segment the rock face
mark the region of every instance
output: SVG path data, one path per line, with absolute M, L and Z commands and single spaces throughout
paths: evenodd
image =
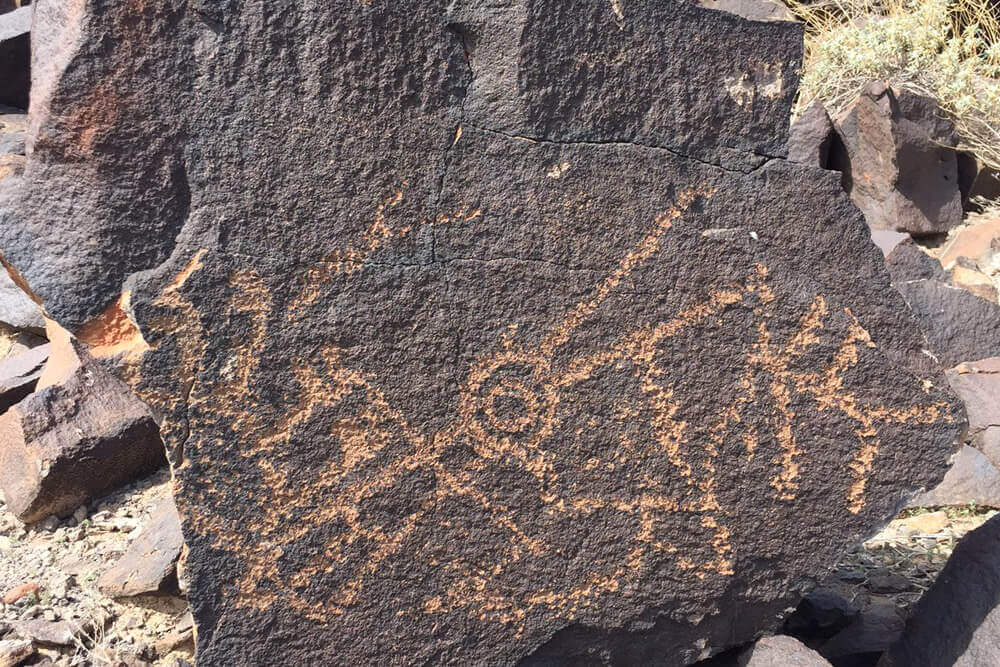
M 0 104 L 27 110 L 30 88 L 30 36 L 33 7 L 27 6 L 0 15 Z
M 872 227 L 916 234 L 940 233 L 961 224 L 963 216 L 962 197 L 959 186 L 957 139 L 953 126 L 942 117 L 934 100 L 905 92 L 897 93 L 883 84 L 876 83 L 870 85 L 851 107 L 835 120 L 842 145 L 839 154 L 832 157 L 833 166 L 843 172 L 845 187 Z
M 118 562 L 103 574 L 98 582 L 99 591 L 110 597 L 121 597 L 159 592 L 173 578 L 176 584 L 176 564 L 183 546 L 183 537 L 173 497 L 168 496 L 154 509 L 148 522 Z
M 801 49 L 800 28 L 782 23 L 753 23 L 686 3 L 588 1 L 561 9 L 542 2 L 240 3 L 109 4 L 90 0 L 85 29 L 50 10 L 39 23 L 54 60 L 99 50 L 89 67 L 53 77 L 32 110 L 34 152 L 22 176 L 1 195 L 3 253 L 59 321 L 76 330 L 115 306 L 139 325 L 149 349 L 133 383 L 164 417 L 165 433 L 184 459 L 176 471 L 200 664 L 370 664 L 391 655 L 406 663 L 537 664 L 605 659 L 625 664 L 684 664 L 757 636 L 839 552 L 883 522 L 914 489 L 936 484 L 964 426 L 962 410 L 921 348 L 920 337 L 861 218 L 832 174 L 782 160 Z M 120 101 L 114 114 L 94 114 L 111 91 Z
M 1000 664 L 1000 558 L 1000 517 L 995 517 L 980 528 L 966 536 L 957 547 L 936 582 L 920 601 L 907 623 L 902 637 L 879 664 L 885 667 L 907 667 L 914 665 L 933 667 L 976 667 Z
M 67 368 L 55 368 L 69 360 L 60 357 L 50 358 L 39 380 L 38 390 L 0 416 L 0 485 L 9 509 L 24 522 L 34 522 L 53 514 L 68 516 L 82 503 L 136 477 L 152 472 L 166 462 L 157 427 L 147 408 L 133 396 L 124 383 L 113 377 L 78 347 L 67 355 L 76 357 Z

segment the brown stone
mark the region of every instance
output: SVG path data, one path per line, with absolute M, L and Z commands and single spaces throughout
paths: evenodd
M 157 426 L 147 407 L 134 397 L 129 388 L 91 359 L 79 344 L 72 340 L 55 346 L 35 392 L 0 416 L 0 483 L 9 509 L 23 521 L 34 522 L 53 514 L 67 516 L 83 503 L 162 466 L 165 460 Z M 62 368 L 52 361 L 71 358 L 76 360 Z
M 894 281 L 894 286 L 901 293 L 916 317 L 920 329 L 926 337 L 930 352 L 946 367 L 952 367 L 964 362 L 1000 355 L 1000 306 L 958 287 L 939 280 Z
M 168 496 L 155 506 L 147 523 L 119 560 L 109 569 L 104 572 L 98 582 L 98 589 L 107 596 L 117 598 L 159 592 L 172 583 L 176 585 L 177 570 L 176 566 L 183 544 L 180 523 L 172 496 Z
M 993 259 L 997 254 L 996 242 L 1000 237 L 1000 218 L 984 221 L 962 228 L 952 235 L 943 248 L 939 259 L 946 271 L 954 267 L 960 258 L 966 258 L 982 269 L 988 270 L 992 267 Z
M 840 155 L 833 155 L 832 165 L 842 171 L 845 187 L 872 227 L 916 234 L 941 233 L 962 223 L 963 211 L 958 179 L 957 136 L 933 100 L 907 92 L 895 92 L 883 84 L 873 83 L 834 121 L 841 141 Z
M 2 599 L 3 605 L 12 604 L 27 596 L 33 594 L 37 600 L 39 596 L 39 585 L 33 582 L 29 582 L 21 585 L 10 590 L 5 593 Z
M 83 633 L 83 629 L 79 624 L 68 621 L 51 621 L 44 618 L 34 618 L 26 620 L 13 622 L 15 634 L 40 644 L 55 646 L 74 646 L 78 638 Z

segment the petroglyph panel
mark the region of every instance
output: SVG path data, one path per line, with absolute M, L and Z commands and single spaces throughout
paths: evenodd
M 686 664 L 759 635 L 843 551 L 886 520 L 913 490 L 937 483 L 965 417 L 921 346 L 921 337 L 836 176 L 781 160 L 802 46 L 795 25 L 753 23 L 677 0 L 456 2 L 323 0 L 149 1 L 122 8 L 102 0 L 75 0 L 67 13 L 39 5 L 40 59 L 55 63 L 32 112 L 34 152 L 21 179 L 6 179 L 0 197 L 2 255 L 44 301 L 49 314 L 109 354 L 128 356 L 130 381 L 157 411 L 175 462 L 176 496 L 190 553 L 188 569 L 200 664 Z M 88 125 L 79 114 L 103 105 Z
M 637 147 L 583 147 L 517 141 L 467 128 L 451 149 L 441 199 L 433 213 L 416 220 L 405 204 L 413 194 L 406 178 L 371 202 L 361 231 L 343 235 L 314 262 L 295 268 L 191 247 L 178 254 L 173 273 L 163 272 L 139 317 L 153 324 L 174 380 L 158 389 L 155 363 L 140 384 L 152 403 L 171 407 L 167 427 L 187 435 L 177 481 L 197 577 L 226 577 L 221 608 L 253 625 L 291 614 L 330 643 L 318 656 L 349 652 L 373 661 L 399 644 L 411 660 L 522 659 L 563 627 L 614 624 L 649 612 L 712 614 L 712 601 L 767 574 L 770 562 L 805 563 L 835 554 L 826 532 L 859 533 L 903 498 L 898 454 L 937 446 L 961 428 L 962 416 L 932 374 L 911 371 L 888 325 L 906 317 L 864 293 L 884 278 L 862 228 L 839 196 L 832 211 L 811 210 L 802 233 L 754 214 L 789 194 L 786 164 L 744 176 Z M 816 256 L 829 256 L 846 242 L 868 257 L 820 274 L 809 269 Z M 850 267 L 863 273 L 857 282 L 839 278 Z M 433 252 L 406 246 L 421 237 Z M 884 302 L 899 299 L 883 285 Z

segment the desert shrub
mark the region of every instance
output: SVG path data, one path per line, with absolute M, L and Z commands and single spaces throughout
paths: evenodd
M 840 112 L 871 80 L 885 80 L 898 87 L 936 98 L 942 110 L 952 118 L 963 140 L 963 148 L 971 151 L 992 167 L 1000 169 L 1000 2 L 996 0 L 833 0 L 811 5 L 795 0 L 785 1 L 806 26 L 806 50 L 798 109 L 819 98 L 833 115 Z

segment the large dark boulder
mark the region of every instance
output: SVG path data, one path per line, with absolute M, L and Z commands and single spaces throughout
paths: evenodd
M 176 498 L 190 552 L 187 569 L 201 664 L 554 663 L 684 664 L 759 637 L 842 551 L 881 525 L 915 490 L 936 484 L 965 425 L 962 410 L 931 361 L 863 221 L 833 174 L 783 161 L 801 51 L 800 26 L 751 22 L 684 2 L 376 2 L 111 3 L 83 2 L 84 26 L 40 4 L 49 58 L 70 63 L 32 108 L 33 150 L 24 174 L 1 194 L 3 253 L 55 317 L 76 330 L 117 303 L 141 329 L 148 349 L 133 384 L 162 416 L 164 432 L 179 455 Z
M 977 667 L 1000 664 L 1000 515 L 966 536 L 958 546 L 932 587 L 922 598 L 906 623 L 902 638 L 894 644 L 880 663 L 880 667 Z

